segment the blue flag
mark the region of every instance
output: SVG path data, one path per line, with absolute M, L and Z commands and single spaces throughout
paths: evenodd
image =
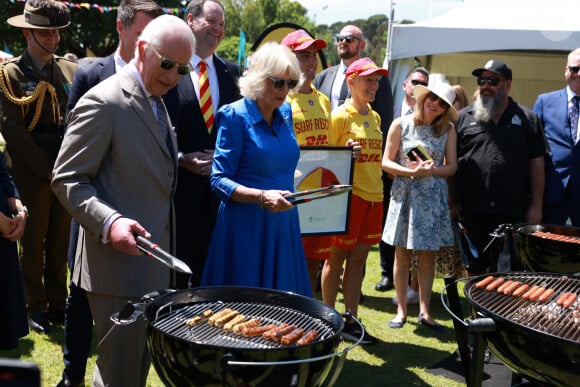
M 238 58 L 237 62 L 238 66 L 242 67 L 242 70 L 246 69 L 245 68 L 246 57 L 245 53 L 246 41 L 246 37 L 245 33 L 241 30 L 240 31 L 239 47 L 238 52 Z
M 13 55 L 12 51 L 10 49 L 6 43 L 4 43 L 4 52 L 5 52 L 10 55 Z

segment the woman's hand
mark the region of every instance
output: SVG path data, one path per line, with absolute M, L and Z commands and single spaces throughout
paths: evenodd
M 418 178 L 432 176 L 434 173 L 435 166 L 434 165 L 433 160 L 428 160 L 424 161 L 420 159 L 413 160 L 409 159 L 409 167 L 412 171 L 411 177 L 416 177 Z
M 362 148 L 359 142 L 352 139 L 350 139 L 346 142 L 345 146 L 350 147 L 352 147 L 352 155 L 353 159 L 357 159 L 359 158 L 361 154 Z
M 295 206 L 284 197 L 292 192 L 285 190 L 266 190 L 262 192 L 261 204 L 262 208 L 271 212 L 280 212 L 287 211 Z
M 15 242 L 21 239 L 22 235 L 23 235 L 26 221 L 26 216 L 24 213 L 20 213 L 11 219 L 4 216 L 4 217 L 7 222 L 0 221 L 0 233 L 4 238 L 10 241 Z M 1 224 L 5 224 L 3 227 Z

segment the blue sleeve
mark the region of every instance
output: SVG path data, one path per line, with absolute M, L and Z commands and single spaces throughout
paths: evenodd
M 245 120 L 236 111 L 232 105 L 225 105 L 220 109 L 216 115 L 216 126 L 218 130 L 211 177 L 210 178 L 211 189 L 223 202 L 227 202 L 233 192 L 240 184 L 236 182 L 236 178 L 239 167 L 240 160 L 243 154 L 245 126 Z

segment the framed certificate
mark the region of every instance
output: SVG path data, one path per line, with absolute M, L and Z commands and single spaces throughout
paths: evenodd
M 351 147 L 344 147 L 327 146 L 323 147 L 300 147 L 301 153 L 294 177 L 294 191 L 304 191 L 334 185 L 352 185 L 354 165 Z M 328 197 L 297 205 L 299 214 L 301 231 L 302 235 L 317 235 L 344 234 L 348 232 L 348 222 L 351 196 L 351 192 Z

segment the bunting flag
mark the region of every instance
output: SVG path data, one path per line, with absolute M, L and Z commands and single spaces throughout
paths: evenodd
M 240 30 L 239 46 L 238 51 L 238 55 L 237 64 L 243 69 L 245 69 L 246 61 L 245 49 L 246 47 L 246 36 L 243 30 Z

